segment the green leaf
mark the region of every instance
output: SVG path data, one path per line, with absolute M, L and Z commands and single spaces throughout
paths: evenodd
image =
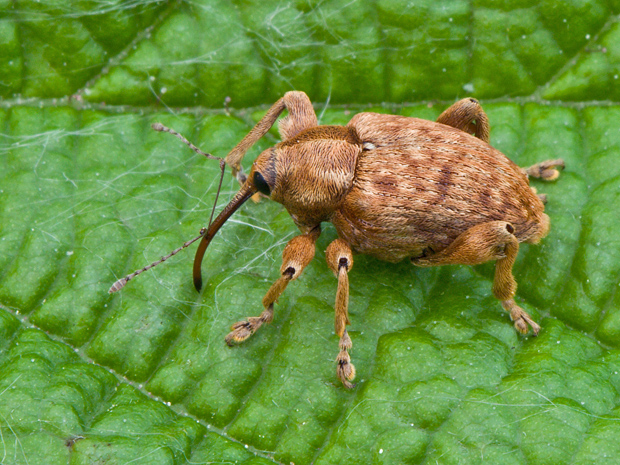
M 0 456 L 5 464 L 155 463 L 268 463 L 615 464 L 620 462 L 620 223 L 617 212 L 620 201 L 620 29 L 618 1 L 352 1 L 107 1 L 0 1 L 0 269 Z M 522 245 L 515 269 L 518 302 L 543 326 L 539 338 L 519 336 L 491 292 L 493 265 L 420 269 L 357 255 L 351 274 L 350 319 L 357 387 L 346 391 L 338 381 L 333 361 L 339 349 L 332 322 L 336 281 L 325 262 L 325 250 L 337 233 L 326 225 L 313 262 L 277 302 L 274 321 L 237 348 L 223 342 L 232 322 L 260 313 L 262 297 L 278 275 L 284 244 L 298 232 L 284 208 L 273 202 L 248 203 L 229 220 L 212 243 L 203 264 L 204 290 L 197 294 L 190 279 L 193 247 L 141 276 L 113 297 L 106 291 L 115 280 L 154 261 L 198 234 L 211 213 L 219 180 L 218 164 L 195 154 L 176 139 L 149 129 L 158 120 L 217 156 L 224 156 L 281 95 L 292 88 L 308 92 L 323 124 L 345 124 L 355 112 L 369 110 L 433 119 L 458 97 L 480 97 L 492 124 L 491 143 L 522 166 L 561 156 L 568 166 L 557 182 L 531 184 L 548 195 L 552 232 L 538 245 Z M 280 137 L 275 129 L 250 152 L 246 164 Z M 219 204 L 227 203 L 239 185 L 226 175 Z

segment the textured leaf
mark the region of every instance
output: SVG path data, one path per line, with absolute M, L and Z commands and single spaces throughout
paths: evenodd
M 618 1 L 339 1 L 76 1 L 0 1 L 0 277 L 0 455 L 3 463 L 31 464 L 150 463 L 265 463 L 617 464 L 620 460 L 620 221 L 617 213 L 620 202 L 620 29 Z M 544 327 L 538 338 L 519 336 L 491 292 L 493 265 L 420 269 L 357 255 L 351 272 L 350 327 L 358 385 L 348 392 L 338 382 L 333 361 L 339 348 L 332 321 L 336 281 L 325 262 L 325 248 L 337 235 L 332 226 L 325 226 L 314 261 L 280 298 L 273 321 L 240 347 L 228 348 L 223 341 L 231 323 L 261 312 L 261 299 L 278 274 L 283 246 L 298 232 L 282 206 L 268 201 L 243 206 L 222 229 L 206 254 L 203 292 L 196 294 L 191 281 L 192 248 L 137 279 L 113 297 L 106 292 L 116 279 L 159 258 L 197 234 L 208 220 L 219 181 L 217 163 L 197 156 L 171 136 L 152 131 L 149 124 L 160 120 L 218 157 L 226 155 L 277 98 L 294 88 L 310 94 L 322 124 L 345 124 L 355 112 L 367 109 L 433 119 L 454 100 L 470 95 L 481 98 L 492 123 L 491 143 L 522 166 L 561 156 L 568 167 L 556 183 L 531 182 L 548 196 L 552 230 L 539 246 L 522 245 L 515 269 L 519 303 Z M 248 160 L 279 139 L 275 129 L 251 151 Z M 219 203 L 229 200 L 239 186 L 227 175 Z

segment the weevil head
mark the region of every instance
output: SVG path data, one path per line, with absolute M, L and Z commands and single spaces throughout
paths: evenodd
M 261 153 L 254 163 L 245 183 L 230 202 L 210 225 L 203 237 L 195 256 L 193 272 L 195 288 L 199 291 L 202 285 L 201 263 L 208 245 L 222 226 L 241 205 L 255 193 L 259 192 L 284 205 L 299 228 L 303 231 L 314 227 L 323 221 L 329 221 L 334 212 L 339 208 L 352 185 L 358 156 L 362 150 L 362 144 L 353 127 L 329 126 L 318 126 L 302 132 Z
M 362 150 L 362 144 L 353 128 L 338 126 L 318 126 L 302 132 L 263 152 L 254 163 L 247 182 L 252 184 L 253 188 L 285 206 L 299 228 L 312 227 L 323 221 L 328 221 L 341 204 L 352 185 L 358 156 Z

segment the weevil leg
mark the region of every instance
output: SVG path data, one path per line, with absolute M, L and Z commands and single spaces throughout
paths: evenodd
M 288 242 L 283 252 L 283 262 L 280 270 L 281 276 L 269 289 L 262 301 L 264 309 L 260 316 L 256 317 L 249 317 L 245 320 L 233 324 L 231 328 L 232 331 L 226 336 L 225 340 L 228 345 L 232 345 L 236 343 L 241 343 L 253 334 L 265 323 L 270 323 L 273 318 L 273 307 L 277 300 L 284 291 L 290 281 L 297 279 L 305 267 L 310 263 L 314 256 L 315 252 L 315 243 L 321 232 L 320 226 L 316 226 L 307 233 L 295 237 Z
M 534 186 L 530 186 L 531 191 L 535 194 L 537 194 L 537 196 L 541 201 L 544 204 L 546 204 L 548 200 L 546 194 L 539 194 L 538 195 L 537 190 Z
M 444 111 L 436 120 L 439 123 L 454 127 L 461 130 L 474 135 L 485 142 L 489 143 L 490 127 L 488 117 L 477 100 L 473 98 L 466 98 L 457 102 Z
M 412 258 L 413 264 L 421 266 L 428 266 L 454 264 L 476 265 L 497 259 L 493 285 L 493 293 L 497 299 L 501 301 L 502 305 L 510 314 L 516 329 L 521 333 L 525 334 L 528 330 L 528 325 L 531 326 L 536 336 L 540 330 L 540 326 L 521 308 L 514 301 L 517 285 L 512 273 L 512 269 L 519 249 L 519 243 L 514 233 L 514 228 L 510 223 L 502 221 L 493 221 L 474 226 L 461 234 L 446 248 L 439 252 L 429 256 Z
M 565 165 L 564 161 L 561 159 L 556 159 L 552 160 L 548 160 L 538 163 L 527 168 L 521 168 L 528 176 L 540 179 L 547 181 L 554 181 L 559 177 L 560 173 L 557 168 L 564 169 Z
M 349 351 L 352 347 L 352 341 L 345 328 L 349 323 L 348 312 L 349 290 L 348 273 L 351 269 L 353 265 L 353 260 L 351 248 L 343 239 L 337 239 L 328 246 L 326 253 L 326 260 L 329 267 L 338 278 L 338 285 L 335 304 L 335 332 L 340 337 L 339 346 L 340 351 L 336 359 L 338 377 L 346 388 L 351 388 L 355 386 L 351 383 L 355 376 L 355 368 L 350 359 Z
M 226 164 L 232 167 L 234 174 L 242 185 L 246 181 L 238 174 L 242 173 L 240 164 L 246 152 L 262 137 L 269 131 L 277 119 L 284 110 L 288 110 L 288 116 L 282 119 L 279 125 L 280 134 L 283 140 L 290 138 L 302 131 L 318 125 L 318 121 L 311 102 L 308 97 L 304 92 L 296 91 L 291 91 L 286 93 L 283 97 L 273 104 L 266 114 L 253 128 L 229 153 L 225 158 Z

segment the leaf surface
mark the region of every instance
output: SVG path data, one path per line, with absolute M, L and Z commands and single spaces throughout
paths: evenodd
M 0 456 L 5 464 L 155 463 L 269 463 L 614 464 L 620 462 L 620 221 L 617 213 L 620 202 L 620 29 L 618 1 L 396 1 L 298 1 L 84 2 L 0 2 L 0 270 Z M 196 235 L 209 219 L 219 180 L 218 164 L 195 154 L 173 137 L 149 129 L 156 120 L 175 129 L 215 156 L 225 156 L 276 99 L 290 89 L 304 90 L 312 99 L 322 124 L 345 124 L 355 112 L 368 110 L 434 119 L 458 97 L 480 97 L 492 124 L 491 143 L 522 166 L 561 156 L 568 166 L 556 183 L 531 182 L 548 196 L 552 230 L 540 245 L 522 245 L 515 269 L 519 303 L 544 327 L 538 338 L 519 336 L 491 292 L 493 265 L 420 269 L 357 255 L 351 272 L 350 325 L 358 385 L 348 392 L 338 382 L 333 361 L 339 348 L 332 321 L 336 281 L 325 262 L 325 250 L 337 233 L 326 225 L 313 262 L 278 301 L 274 321 L 241 346 L 230 349 L 223 342 L 231 323 L 261 312 L 261 299 L 278 274 L 284 244 L 298 232 L 286 211 L 274 202 L 248 203 L 231 218 L 211 244 L 203 265 L 204 290 L 196 294 L 191 281 L 192 248 L 131 282 L 116 296 L 106 293 L 113 281 L 150 263 Z M 251 151 L 245 164 L 279 139 L 275 129 Z M 227 174 L 219 203 L 224 205 L 239 187 Z

